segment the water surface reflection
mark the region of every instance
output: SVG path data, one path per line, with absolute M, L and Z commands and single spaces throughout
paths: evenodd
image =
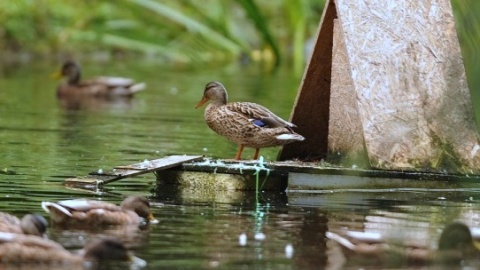
M 89 172 L 158 158 L 170 154 L 203 154 L 214 157 L 232 157 L 237 147 L 208 129 L 203 120 L 203 111 L 195 110 L 194 105 L 201 96 L 206 82 L 216 80 L 223 82 L 228 88 L 231 100 L 244 100 L 262 103 L 283 118 L 288 118 L 300 79 L 293 77 L 286 71 L 265 75 L 255 68 L 233 67 L 214 70 L 177 71 L 156 66 L 152 63 L 111 66 L 111 74 L 126 75 L 147 83 L 148 88 L 131 100 L 119 102 L 78 101 L 67 103 L 57 100 L 55 94 L 56 82 L 48 80 L 49 74 L 57 68 L 57 63 L 25 66 L 8 73 L 0 82 L 0 210 L 20 216 L 30 212 L 41 212 L 40 204 L 42 200 L 55 201 L 82 197 L 120 203 L 127 195 L 147 195 L 152 203 L 154 214 L 161 223 L 139 229 L 135 228 L 111 229 L 107 233 L 121 237 L 136 254 L 148 262 L 147 269 L 191 269 L 208 268 L 231 269 L 339 269 L 343 267 L 362 268 L 362 263 L 345 261 L 337 246 L 324 236 L 327 231 L 338 232 L 353 230 L 378 232 L 390 239 L 406 238 L 419 241 L 428 247 L 435 248 L 439 234 L 445 225 L 455 220 L 461 220 L 473 228 L 480 228 L 479 211 L 479 190 L 471 187 L 454 190 L 382 190 L 363 192 L 356 191 L 315 194 L 302 194 L 291 192 L 261 193 L 257 196 L 254 192 L 224 191 L 207 194 L 203 191 L 156 185 L 154 175 L 146 175 L 109 184 L 102 190 L 92 191 L 67 188 L 62 181 L 68 177 L 85 175 Z M 97 231 L 65 231 L 52 228 L 48 233 L 51 238 L 60 242 L 70 249 L 77 249 L 87 241 L 104 233 Z M 267 161 L 275 159 L 278 149 L 267 149 L 261 153 Z M 247 235 L 246 245 L 238 241 L 241 234 Z M 92 65 L 94 75 L 99 67 Z M 285 252 L 292 246 L 293 252 Z

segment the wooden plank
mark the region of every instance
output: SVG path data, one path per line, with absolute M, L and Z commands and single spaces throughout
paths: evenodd
M 116 166 L 113 170 L 105 172 L 91 172 L 88 176 L 84 177 L 71 178 L 65 179 L 64 183 L 69 186 L 77 187 L 82 186 L 88 187 L 93 186 L 99 186 L 125 178 L 160 170 L 163 170 L 178 166 L 185 162 L 197 161 L 204 158 L 199 155 L 194 156 L 186 155 L 172 155 L 149 161 L 148 160 L 130 165 L 120 166 Z
M 363 130 L 358 112 L 357 99 L 355 90 L 350 72 L 350 66 L 346 49 L 342 27 L 338 19 L 334 19 L 334 25 L 332 67 L 332 78 L 331 85 L 330 108 L 328 146 L 328 152 L 336 156 L 334 160 L 338 160 L 339 155 L 346 155 L 350 156 L 355 155 L 361 156 L 364 161 L 367 156 L 364 145 Z M 346 157 L 341 157 L 343 161 Z
M 201 190 L 205 195 L 213 192 L 222 190 L 226 191 L 231 190 L 256 190 L 258 184 L 258 190 L 283 191 L 286 189 L 288 180 L 288 171 L 282 170 L 271 170 L 266 164 L 261 161 L 212 160 L 207 158 L 200 162 L 192 162 L 184 163 L 179 167 L 168 170 L 164 170 L 157 173 L 157 187 L 161 186 L 160 190 L 170 186 L 174 186 L 180 189 L 190 189 Z
M 213 170 L 207 170 L 203 171 L 198 169 L 193 171 L 184 170 L 184 166 L 168 170 L 164 170 L 156 174 L 157 178 L 157 190 L 167 188 L 172 186 L 182 190 L 185 189 L 193 189 L 206 194 L 214 191 L 229 190 L 255 191 L 258 186 L 259 191 L 265 190 L 274 191 L 285 191 L 288 183 L 288 173 L 280 173 L 274 172 L 268 174 L 264 171 L 257 175 L 251 172 L 244 171 L 243 174 L 234 173 L 236 174 L 227 173 L 213 172 Z
M 193 162 L 185 163 L 181 166 L 183 170 L 216 173 L 235 174 L 239 175 L 250 174 L 254 174 L 258 173 L 262 176 L 269 175 L 281 174 L 285 176 L 286 173 L 289 173 L 285 170 L 271 170 L 271 163 L 262 163 L 260 164 L 256 161 L 242 161 L 226 160 L 222 160 L 210 161 L 208 160 L 204 162 Z
M 92 189 L 96 189 L 104 184 L 104 180 L 98 178 L 90 177 L 84 176 L 86 177 L 82 177 L 68 178 L 64 180 L 64 185 L 71 188 L 77 188 Z
M 365 190 L 374 190 L 406 188 L 417 188 L 430 189 L 435 188 L 439 189 L 454 188 L 461 186 L 461 181 L 437 180 L 431 179 L 420 181 L 412 177 L 418 177 L 418 175 L 410 175 L 412 178 L 405 178 L 406 175 L 400 178 L 387 178 L 371 176 L 372 174 L 363 175 L 321 174 L 297 173 L 289 173 L 289 183 L 288 188 L 289 192 L 314 193 L 320 193 L 328 191 Z M 471 185 L 478 185 L 478 178 L 476 182 Z
M 288 190 L 291 194 L 295 192 L 304 193 L 320 193 L 330 191 L 406 189 L 410 188 L 425 189 L 444 189 L 471 188 L 480 185 L 480 175 L 447 174 L 431 172 L 348 168 L 329 165 L 325 163 L 292 161 L 278 162 L 270 162 L 259 164 L 254 161 L 211 160 L 207 159 L 201 162 L 189 162 L 171 170 L 167 170 L 157 173 L 158 184 L 174 185 L 178 188 L 210 190 L 236 189 L 241 190 L 248 190 L 253 188 L 255 183 L 255 173 L 260 172 L 260 179 L 267 179 L 264 189 L 279 190 L 285 187 L 288 178 Z
M 442 203 L 442 197 L 447 191 L 452 193 L 464 191 L 464 189 L 437 189 L 435 190 L 418 188 L 392 189 L 387 188 L 382 190 L 378 189 L 370 192 L 365 192 L 365 189 L 361 190 L 356 189 L 326 190 L 320 193 L 298 192 L 287 192 L 289 206 L 306 207 L 313 207 L 326 210 L 333 209 L 336 211 L 343 209 L 350 213 L 358 212 L 365 213 L 371 213 L 372 207 L 378 207 L 377 203 L 380 203 L 381 198 L 386 198 L 390 201 L 407 202 L 411 201 L 422 202 L 433 202 Z M 329 219 L 330 223 L 336 215 L 332 215 Z M 342 218 L 342 223 L 346 221 Z
M 304 141 L 290 144 L 283 146 L 279 153 L 278 160 L 286 160 L 298 158 L 305 160 L 318 160 L 323 158 L 327 155 L 328 141 L 328 136 L 331 70 L 332 66 L 333 26 L 333 22 L 336 17 L 336 12 L 335 5 L 333 0 L 328 0 L 322 16 L 318 33 L 317 32 L 316 44 L 298 92 L 290 120 L 297 125 L 296 132 L 305 137 Z
M 434 172 L 412 171 L 390 170 L 383 170 L 340 167 L 321 162 L 284 161 L 270 162 L 266 162 L 259 165 L 257 161 L 245 161 L 219 160 L 213 161 L 206 159 L 201 162 L 186 162 L 177 168 L 182 171 L 214 173 L 235 174 L 239 175 L 252 174 L 259 172 L 263 175 L 269 174 L 272 175 L 284 176 L 295 173 L 307 175 L 311 175 L 317 178 L 318 183 L 311 185 L 313 189 L 317 185 L 321 185 L 322 177 L 335 176 L 338 180 L 339 186 L 343 186 L 341 176 L 352 176 L 360 178 L 372 178 L 381 179 L 387 184 L 390 179 L 402 179 L 415 181 L 419 184 L 425 181 L 443 181 L 453 183 L 465 181 L 471 183 L 480 183 L 480 175 L 453 174 L 449 174 Z
M 324 176 L 350 176 L 382 179 L 388 187 L 389 179 L 398 179 L 413 180 L 419 183 L 426 181 L 444 181 L 452 183 L 463 182 L 476 183 L 480 183 L 480 175 L 476 174 L 466 175 L 468 174 L 450 174 L 434 172 L 413 171 L 391 170 L 366 169 L 354 168 L 348 168 L 328 165 L 324 165 L 320 163 L 302 162 L 289 161 L 285 162 L 275 162 L 266 164 L 267 167 L 272 170 L 288 171 L 290 174 L 294 173 L 314 175 L 319 183 L 312 184 L 312 189 L 317 185 L 321 185 L 323 175 Z M 340 186 L 342 185 L 342 181 L 340 177 L 338 180 Z
M 419 187 L 453 187 L 466 184 L 471 185 L 480 183 L 480 175 L 472 175 L 433 173 L 409 171 L 379 170 L 370 170 L 329 166 L 323 163 L 313 162 L 288 161 L 284 162 L 269 162 L 220 160 L 212 161 L 199 156 L 191 156 L 180 155 L 176 156 L 168 156 L 160 159 L 123 166 L 117 166 L 114 173 L 109 172 L 101 173 L 96 172 L 84 177 L 66 179 L 64 184 L 70 187 L 76 187 L 86 189 L 97 189 L 107 183 L 124 178 L 146 173 L 156 171 L 158 181 L 168 183 L 176 182 L 180 186 L 192 186 L 218 190 L 222 186 L 226 189 L 230 188 L 239 189 L 253 189 L 255 182 L 257 173 L 263 181 L 268 178 L 264 189 L 278 190 L 287 186 L 287 178 L 290 191 L 320 191 L 330 188 L 344 189 L 348 187 L 367 188 L 412 186 Z
M 446 171 L 456 173 L 480 173 L 480 144 L 459 44 L 450 0 L 362 0 L 335 0 L 338 16 L 343 32 L 353 84 L 355 89 L 368 157 L 372 166 L 384 169 L 410 169 L 421 168 L 427 171 Z
M 328 0 L 319 27 L 313 53 L 306 69 L 290 120 L 298 126 L 297 131 L 305 137 L 306 141 L 285 145 L 278 155 L 278 160 L 297 159 L 308 161 L 334 157 L 331 153 L 359 153 L 356 158 L 367 155 L 367 161 L 361 166 L 397 170 L 418 170 L 455 173 L 480 173 L 480 139 L 475 121 L 450 0 L 360 0 Z M 350 160 L 340 155 L 337 160 Z

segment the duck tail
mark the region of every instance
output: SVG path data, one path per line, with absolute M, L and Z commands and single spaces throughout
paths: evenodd
M 347 239 L 339 235 L 328 231 L 325 235 L 328 239 L 332 240 L 338 243 L 344 247 L 351 250 L 355 250 L 355 245 Z
M 276 135 L 276 139 L 281 140 L 300 141 L 303 141 L 305 138 L 302 136 L 296 133 L 283 133 L 285 134 L 281 134 L 277 136 Z
M 143 83 L 138 83 L 133 85 L 129 87 L 129 89 L 131 93 L 132 94 L 136 93 L 145 89 L 146 88 L 146 84 L 142 82 Z
M 51 211 L 57 213 L 61 213 L 63 214 L 71 217 L 72 215 L 69 210 L 62 206 L 58 204 L 50 202 L 45 202 L 45 201 L 41 203 L 42 210 L 43 208 L 47 213 L 51 213 Z

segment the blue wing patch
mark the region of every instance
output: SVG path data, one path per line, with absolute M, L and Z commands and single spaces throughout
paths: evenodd
M 252 120 L 252 123 L 257 126 L 260 127 L 265 127 L 267 124 L 261 120 L 257 119 L 253 119 L 255 120 Z

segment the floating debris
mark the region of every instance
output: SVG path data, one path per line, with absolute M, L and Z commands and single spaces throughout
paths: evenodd
M 15 175 L 18 174 L 14 171 L 10 169 L 6 168 L 3 168 L 5 169 L 0 170 L 0 174 L 11 175 Z
M 217 159 L 215 163 L 214 164 L 214 165 L 219 166 L 226 166 L 226 164 L 222 161 L 218 159 Z
M 212 163 L 210 159 L 208 158 L 204 158 L 202 162 L 198 162 L 193 165 L 195 166 L 210 166 Z
M 239 235 L 239 245 L 242 246 L 246 246 L 247 244 L 247 235 L 244 233 L 243 233 Z
M 152 165 L 151 161 L 150 161 L 147 159 L 145 159 L 141 164 L 139 167 L 141 169 L 146 169 L 152 167 Z
M 170 90 L 170 94 L 173 95 L 177 95 L 178 93 L 178 88 L 176 87 L 171 87 Z
M 285 247 L 285 257 L 289 259 L 291 259 L 293 257 L 294 249 L 292 244 L 287 244 Z
M 259 233 L 255 233 L 254 238 L 255 240 L 262 241 L 266 239 L 266 235 L 264 233 L 258 232 Z

